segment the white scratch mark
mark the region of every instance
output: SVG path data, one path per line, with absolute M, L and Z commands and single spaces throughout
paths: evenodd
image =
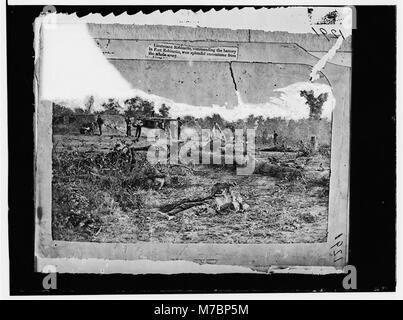
M 344 39 L 340 36 L 339 36 L 336 42 L 333 46 L 317 63 L 313 68 L 310 75 L 310 81 L 312 82 L 319 79 L 319 72 L 323 69 L 327 62 L 328 61 L 333 58 L 336 53 L 337 50 L 341 47 L 343 40 Z

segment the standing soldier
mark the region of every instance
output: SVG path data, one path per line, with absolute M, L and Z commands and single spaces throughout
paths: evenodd
M 266 128 L 263 130 L 262 137 L 262 143 L 265 144 L 267 143 L 267 139 L 269 134 L 268 130 Z
M 141 119 L 137 119 L 135 123 L 136 129 L 135 137 L 138 139 L 140 138 L 141 134 L 141 128 L 143 124 L 142 120 Z
M 179 117 L 177 118 L 178 132 L 178 141 L 180 138 L 182 123 L 181 118 Z
M 312 152 L 316 152 L 318 148 L 317 137 L 315 136 L 311 136 L 310 145 L 311 143 L 311 148 Z
M 102 134 L 102 126 L 104 122 L 104 121 L 99 114 L 97 118 L 97 122 L 99 129 L 99 133 L 101 137 Z
M 129 116 L 128 115 L 125 119 L 126 125 L 127 127 L 126 134 L 129 138 L 131 135 L 131 127 L 132 125 L 131 120 Z
M 273 138 L 274 145 L 278 145 L 277 144 L 278 135 L 276 131 L 274 129 Z

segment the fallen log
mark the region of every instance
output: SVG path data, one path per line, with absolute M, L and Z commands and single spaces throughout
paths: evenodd
M 235 185 L 229 181 L 228 183 L 216 183 L 212 188 L 211 193 L 209 196 L 193 199 L 187 199 L 166 205 L 160 206 L 160 213 L 169 217 L 174 215 L 178 213 L 196 206 L 198 206 L 209 203 L 209 200 L 214 199 L 216 200 L 212 205 L 217 212 L 222 212 L 228 209 L 237 211 L 240 210 L 244 210 L 248 208 L 248 205 L 243 202 L 242 198 L 238 192 L 230 189 Z
M 300 180 L 305 181 L 304 176 L 305 171 L 304 171 L 303 167 L 299 166 L 300 165 L 291 166 L 291 163 L 285 164 L 278 163 L 274 164 L 269 163 L 260 161 L 256 163 L 254 173 L 264 175 L 270 176 L 275 178 L 291 180 Z

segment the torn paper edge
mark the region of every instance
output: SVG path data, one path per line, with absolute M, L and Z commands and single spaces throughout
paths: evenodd
M 330 266 L 288 266 L 284 267 L 278 266 L 269 266 L 263 270 L 251 267 L 250 268 L 242 266 L 226 265 L 200 264 L 186 260 L 164 261 L 154 261 L 145 259 L 137 260 L 115 260 L 93 259 L 61 258 L 37 258 L 37 271 L 43 273 L 49 273 L 49 269 L 57 273 L 71 273 L 74 269 L 74 273 L 81 274 L 97 273 L 98 274 L 134 274 L 138 275 L 143 274 L 193 274 L 197 273 L 210 274 L 225 274 L 232 273 L 255 274 L 269 275 L 274 274 L 309 274 L 316 275 L 339 274 L 344 273 L 343 269 L 337 268 Z M 93 271 L 98 269 L 98 273 Z
M 204 11 L 202 10 L 194 11 L 190 9 L 178 9 L 175 13 L 172 9 L 164 10 L 156 10 L 147 14 L 140 11 L 134 14 L 127 14 L 127 10 L 116 16 L 113 11 L 104 16 L 98 13 L 91 13 L 78 18 L 77 13 L 66 14 L 64 13 L 57 13 L 57 6 L 48 13 L 43 15 L 50 19 L 61 20 L 62 23 L 80 23 L 142 25 L 153 25 L 180 26 L 196 28 L 210 28 L 240 30 L 257 30 L 269 32 L 272 31 L 281 31 L 295 34 L 302 33 L 315 33 L 311 28 L 318 22 L 312 21 L 307 9 L 310 8 L 316 12 L 323 15 L 332 11 L 336 11 L 342 16 L 339 20 L 330 24 L 319 24 L 323 28 L 333 28 L 338 27 L 342 29 L 346 38 L 350 36 L 354 19 L 354 8 L 350 6 L 339 6 L 329 7 L 318 5 L 311 6 L 293 6 L 268 8 L 264 7 L 257 9 L 253 7 L 246 7 L 240 8 L 236 7 L 229 9 L 224 8 L 217 10 L 214 8 Z M 254 15 L 256 19 L 247 19 L 247 15 Z M 290 27 L 290 21 L 293 22 Z

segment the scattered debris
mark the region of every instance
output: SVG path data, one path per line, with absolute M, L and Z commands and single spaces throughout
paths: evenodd
M 306 156 L 293 152 L 257 152 L 255 171 L 251 176 L 237 176 L 231 166 L 218 165 L 150 164 L 147 160 L 145 151 L 135 149 L 142 143 L 134 143 L 123 137 L 99 139 L 101 145 L 93 147 L 99 136 L 82 136 L 79 145 L 76 135 L 70 138 L 75 147 L 69 150 L 66 140 L 53 149 L 53 190 L 53 233 L 56 240 L 78 241 L 117 242 L 156 241 L 175 243 L 197 242 L 202 243 L 274 243 L 303 241 L 308 242 L 326 242 L 326 229 L 330 168 L 330 149 L 320 146 L 317 153 Z M 92 143 L 83 143 L 86 138 Z
M 166 205 L 164 205 L 159 208 L 161 212 L 171 216 L 188 209 L 193 207 L 207 204 L 211 207 L 214 208 L 217 213 L 220 213 L 228 211 L 238 211 L 243 210 L 248 206 L 244 206 L 243 200 L 240 194 L 231 188 L 236 187 L 236 183 L 232 182 L 228 182 L 224 183 L 215 183 L 211 189 L 210 194 L 208 196 L 191 199 L 186 199 Z

